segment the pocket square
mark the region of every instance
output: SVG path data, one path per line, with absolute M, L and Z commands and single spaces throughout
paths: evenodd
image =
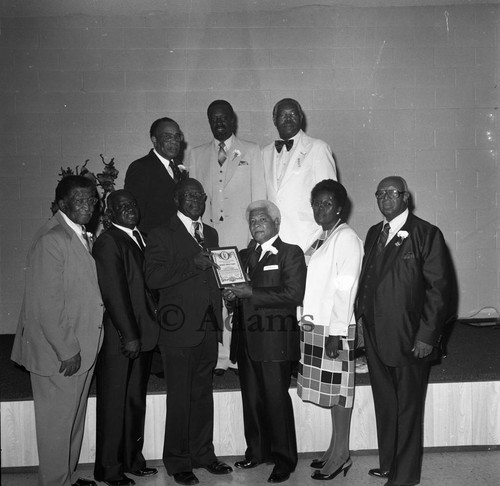
M 403 255 L 403 259 L 407 260 L 408 259 L 415 259 L 415 254 L 411 252 L 409 252 Z
M 240 160 L 238 164 L 238 166 L 247 165 L 248 165 L 248 162 L 244 160 Z
M 278 265 L 266 265 L 268 266 L 264 266 L 263 271 L 276 270 L 280 269 Z

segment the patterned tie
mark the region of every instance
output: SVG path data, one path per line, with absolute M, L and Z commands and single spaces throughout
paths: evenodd
M 173 178 L 176 183 L 180 181 L 181 179 L 181 172 L 174 160 L 170 160 L 169 165 L 169 166 L 172 170 L 173 174 Z
M 285 140 L 276 140 L 275 143 L 275 147 L 278 153 L 281 153 L 283 146 L 287 146 L 286 147 L 288 153 L 291 149 L 295 140 L 292 139 L 284 141 Z
M 203 248 L 205 247 L 203 235 L 201 229 L 201 224 L 198 222 L 193 222 L 194 237 L 199 245 Z
M 248 268 L 248 274 L 251 276 L 254 272 L 259 262 L 261 254 L 262 254 L 262 248 L 260 245 L 251 251 L 249 255 L 247 264 Z
M 388 239 L 390 228 L 390 227 L 389 223 L 385 223 L 385 224 L 382 231 L 379 236 L 377 243 L 376 250 L 377 254 L 379 254 L 383 252 L 385 248 Z
M 219 165 L 222 167 L 227 158 L 227 156 L 225 150 L 225 146 L 224 142 L 220 142 L 219 144 L 218 159 Z
M 144 252 L 145 248 L 143 241 L 140 234 L 138 230 L 133 230 L 133 235 L 139 246 L 142 251 Z

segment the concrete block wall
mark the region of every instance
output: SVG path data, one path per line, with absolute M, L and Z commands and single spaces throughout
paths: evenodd
M 231 101 L 238 115 L 239 136 L 266 145 L 277 136 L 270 117 L 274 103 L 285 96 L 299 99 L 306 113 L 308 134 L 326 140 L 333 148 L 341 178 L 352 200 L 351 224 L 363 239 L 369 226 L 380 219 L 373 194 L 380 178 L 397 173 L 408 179 L 417 214 L 441 227 L 452 252 L 460 285 L 460 315 L 485 306 L 500 307 L 499 137 L 500 5 L 471 2 L 450 5 L 385 7 L 383 2 L 353 2 L 352 8 L 333 0 L 316 5 L 309 1 L 158 1 L 125 2 L 114 0 L 91 2 L 26 0 L 0 3 L 0 290 L 0 333 L 14 332 L 23 291 L 23 264 L 30 239 L 38 227 L 50 216 L 50 204 L 61 167 L 81 165 L 88 158 L 90 170 L 101 171 L 100 154 L 116 160 L 121 188 L 127 165 L 150 149 L 149 126 L 155 118 L 168 115 L 179 122 L 190 148 L 209 139 L 210 133 L 205 113 L 207 105 L 217 97 Z

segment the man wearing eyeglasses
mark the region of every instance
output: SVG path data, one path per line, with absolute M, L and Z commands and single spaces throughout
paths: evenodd
M 34 403 L 39 465 L 39 486 L 95 486 L 96 482 L 76 477 L 76 472 L 83 436 L 88 393 L 90 386 L 96 358 L 102 339 L 102 320 L 104 308 L 99 289 L 95 263 L 91 253 L 91 239 L 84 226 L 89 223 L 98 200 L 94 183 L 88 178 L 73 175 L 62 178 L 56 189 L 57 212 L 35 235 L 28 253 L 25 270 L 25 292 L 11 358 L 30 372 Z
M 215 475 L 229 474 L 233 469 L 216 458 L 213 443 L 213 402 L 212 375 L 217 359 L 217 348 L 222 328 L 221 295 L 212 267 L 216 265 L 210 260 L 207 248 L 218 246 L 218 236 L 216 230 L 204 223 L 201 218 L 203 214 L 207 197 L 201 184 L 196 179 L 185 179 L 175 189 L 174 200 L 178 210 L 168 223 L 158 227 L 150 233 L 145 254 L 146 282 L 149 288 L 157 290 L 159 294 L 158 319 L 160 326 L 159 348 L 162 355 L 167 392 L 167 410 L 163 460 L 168 473 L 180 485 L 196 485 L 199 481 L 193 472 L 193 468 L 203 468 Z
M 150 129 L 150 137 L 154 148 L 145 156 L 131 163 L 126 172 L 124 189 L 132 193 L 138 202 L 141 218 L 139 229 L 147 233 L 155 227 L 168 222 L 171 216 L 175 214 L 176 208 L 173 198 L 174 188 L 177 183 L 187 177 L 187 172 L 178 159 L 180 151 L 184 138 L 179 126 L 174 120 L 164 117 L 153 122 Z
M 441 334 L 445 324 L 453 314 L 452 301 L 454 280 L 450 256 L 442 233 L 437 227 L 413 215 L 407 208 L 410 195 L 406 181 L 397 175 L 381 180 L 375 194 L 378 206 L 385 219 L 369 229 L 365 242 L 365 251 L 355 307 L 357 320 L 362 323 L 377 424 L 379 455 L 379 467 L 368 471 L 371 476 L 387 479 L 386 486 L 413 485 L 420 483 L 423 436 L 423 412 L 430 362 L 437 358 Z

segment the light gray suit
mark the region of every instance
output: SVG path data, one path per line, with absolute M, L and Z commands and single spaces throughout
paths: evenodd
M 237 246 L 240 250 L 246 248 L 251 238 L 245 216 L 247 206 L 253 201 L 266 198 L 266 189 L 260 148 L 257 144 L 239 139 L 233 135 L 232 144 L 227 154 L 227 158 L 222 170 L 218 162 L 218 150 L 213 141 L 194 148 L 188 156 L 188 168 L 190 176 L 201 182 L 208 196 L 204 219 L 218 231 L 220 246 Z M 231 333 L 230 319 L 225 310 L 223 316 L 225 323 L 223 330 L 223 342 L 219 344 L 219 357 L 216 368 L 225 370 L 230 364 L 229 360 Z
M 208 196 L 204 220 L 218 231 L 221 246 L 236 245 L 240 250 L 246 248 L 251 238 L 245 216 L 247 206 L 253 201 L 266 198 L 266 189 L 260 148 L 257 144 L 238 139 L 235 135 L 224 165 L 226 170 L 222 174 L 217 158 L 218 154 L 213 140 L 208 143 L 196 147 L 190 152 L 187 163 L 190 177 L 194 178 L 201 182 Z
M 88 391 L 96 358 L 102 339 L 102 318 L 104 309 L 98 285 L 96 268 L 93 258 L 75 233 L 65 221 L 61 213 L 57 213 L 35 235 L 27 257 L 25 272 L 25 293 L 11 358 L 30 372 L 34 398 L 39 460 L 39 485 L 68 486 L 73 482 L 71 476 L 76 467 L 81 447 Z M 62 362 L 77 354 L 81 354 L 81 366 L 76 374 L 66 377 L 58 371 Z

